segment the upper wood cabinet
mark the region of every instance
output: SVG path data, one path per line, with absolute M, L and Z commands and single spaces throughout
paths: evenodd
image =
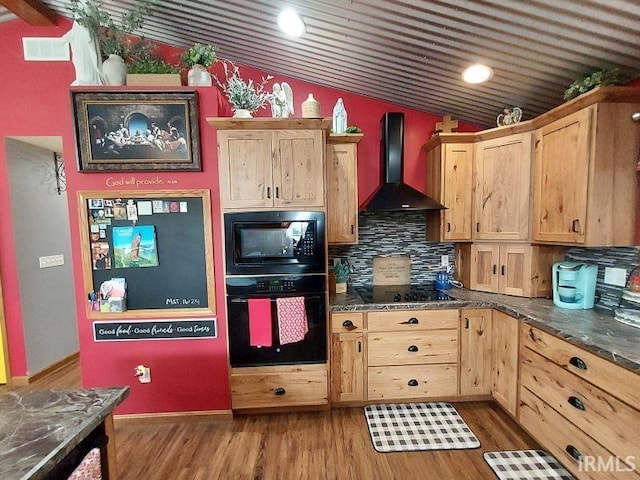
M 439 143 L 429 148 L 430 142 L 425 145 L 427 149 L 427 179 L 426 194 L 443 204 L 448 209 L 437 211 L 427 211 L 427 241 L 446 241 L 455 242 L 472 240 L 471 224 L 472 220 L 472 182 L 473 160 L 473 143 Z
M 473 236 L 475 240 L 526 241 L 529 237 L 531 157 L 531 131 L 522 134 L 510 135 L 505 137 L 478 142 L 475 146 L 474 163 L 474 209 Z
M 356 244 L 358 240 L 358 193 L 357 170 L 357 144 L 362 138 L 363 134 L 345 134 L 337 135 L 331 134 L 328 139 L 327 150 L 326 174 L 327 186 L 327 235 L 329 244 Z
M 228 209 L 310 207 L 321 208 L 325 206 L 324 168 L 325 162 L 325 137 L 331 119 L 251 119 L 209 118 L 209 123 L 218 130 L 218 157 L 220 177 L 220 191 L 222 207 Z
M 631 115 L 640 110 L 640 103 L 596 103 L 569 114 L 558 118 L 536 129 L 534 155 L 532 241 L 561 244 L 578 244 L 586 246 L 629 246 L 635 244 L 637 191 L 635 167 L 640 149 L 640 129 L 631 119 Z

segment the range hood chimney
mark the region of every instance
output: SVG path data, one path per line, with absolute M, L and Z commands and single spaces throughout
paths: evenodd
M 446 209 L 443 205 L 403 182 L 404 124 L 404 114 L 400 112 L 386 112 L 381 119 L 381 184 L 365 202 L 364 211 L 434 210 Z

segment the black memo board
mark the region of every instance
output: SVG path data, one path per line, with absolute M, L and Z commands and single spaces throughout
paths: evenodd
M 99 291 L 101 283 L 112 278 L 121 277 L 126 278 L 127 288 L 127 312 L 115 314 L 120 316 L 129 315 L 137 310 L 196 309 L 214 310 L 211 300 L 212 296 L 208 280 L 213 276 L 210 254 L 212 247 L 206 248 L 211 235 L 206 235 L 206 228 L 211 228 L 206 215 L 210 215 L 208 207 L 208 197 L 159 195 L 155 196 L 127 196 L 122 192 L 108 192 L 110 196 L 96 197 L 97 192 L 85 192 L 84 197 L 84 226 L 87 243 L 83 253 L 85 261 L 84 272 L 91 274 L 89 284 L 94 291 Z M 110 243 L 111 269 L 94 270 L 91 258 L 91 250 L 89 238 L 94 209 L 89 208 L 89 200 L 94 198 L 101 199 L 121 199 L 125 204 L 129 199 L 135 202 L 159 200 L 167 202 L 186 202 L 187 212 L 174 211 L 149 215 L 139 215 L 135 226 L 154 225 L 159 266 L 127 268 L 115 268 L 115 260 L 113 256 L 113 227 L 132 226 L 132 221 L 111 219 L 111 224 L 106 226 L 106 237 L 99 240 Z M 208 278 L 207 266 L 211 270 Z

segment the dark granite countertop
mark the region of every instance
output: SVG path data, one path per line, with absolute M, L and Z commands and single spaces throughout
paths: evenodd
M 105 417 L 129 395 L 129 387 L 68 390 L 38 390 L 10 392 L 0 395 L 0 478 L 4 480 L 45 478 L 50 471 L 89 434 L 104 421 Z
M 330 298 L 330 312 L 368 310 L 417 309 L 480 308 L 492 308 L 522 319 L 543 330 L 609 360 L 613 361 L 628 369 L 640 374 L 640 330 L 616 321 L 612 312 L 606 309 L 572 310 L 558 308 L 549 299 L 532 299 L 498 294 L 486 293 L 454 288 L 445 293 L 456 299 L 451 301 L 434 301 L 426 303 L 419 302 L 383 304 L 365 304 L 354 289 L 350 288 L 346 294 L 332 294 Z

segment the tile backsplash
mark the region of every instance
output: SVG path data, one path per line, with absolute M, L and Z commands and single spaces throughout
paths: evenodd
M 449 263 L 453 265 L 454 257 L 454 246 L 450 243 L 429 242 L 425 240 L 426 234 L 426 214 L 422 211 L 409 211 L 405 212 L 359 212 L 359 241 L 358 245 L 329 246 L 329 264 L 333 265 L 333 258 L 340 257 L 347 258 L 351 266 L 352 274 L 349 281 L 354 285 L 362 285 L 373 284 L 373 257 L 380 256 L 409 255 L 411 259 L 411 282 L 415 284 L 431 283 L 435 281 L 436 272 L 441 271 L 440 262 L 441 255 L 449 255 Z
M 613 267 L 626 269 L 628 278 L 632 270 L 640 264 L 640 247 L 634 247 L 596 248 L 568 248 L 566 254 L 566 260 L 589 263 L 598 265 L 598 271 L 596 289 L 596 297 L 597 295 L 596 305 L 600 307 L 612 310 L 618 306 L 622 293 L 623 287 L 612 285 L 604 284 L 604 273 L 605 267 Z

